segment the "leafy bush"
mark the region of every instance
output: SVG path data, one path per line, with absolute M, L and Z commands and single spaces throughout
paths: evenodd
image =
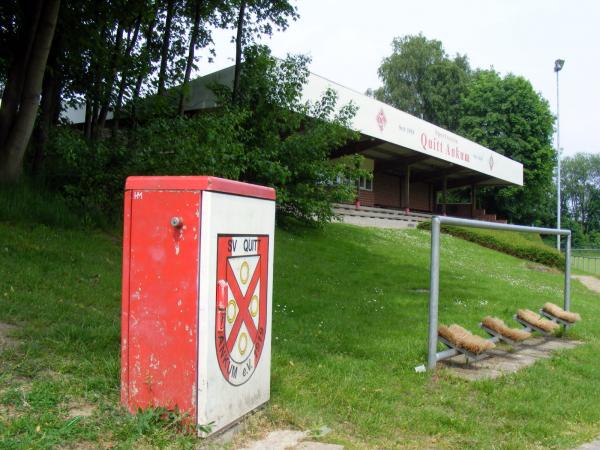
M 210 113 L 191 117 L 159 118 L 132 132 L 133 142 L 128 169 L 130 175 L 211 175 L 234 179 L 239 179 L 243 172 L 245 155 L 241 139 L 241 117 L 231 112 L 219 114 Z
M 128 165 L 129 153 L 126 148 L 111 141 L 87 142 L 79 131 L 66 127 L 56 128 L 52 134 L 47 151 L 46 165 L 44 175 L 47 186 L 51 189 L 61 192 L 72 207 L 80 212 L 86 222 L 95 223 L 102 226 L 107 226 L 115 219 L 122 206 L 122 193 Z
M 52 188 L 61 190 L 69 201 L 94 221 L 108 223 L 120 215 L 122 204 L 122 194 L 126 177 L 132 175 L 211 175 L 239 179 L 243 166 L 243 147 L 240 141 L 239 120 L 232 114 L 222 115 L 207 114 L 186 118 L 159 118 L 151 121 L 114 139 L 87 142 L 77 130 L 67 127 L 59 128 L 54 132 L 48 151 L 46 171 L 46 182 Z
M 443 232 L 516 257 L 532 261 L 548 266 L 564 270 L 565 266 L 565 260 L 564 256 L 554 249 L 543 242 L 540 236 L 536 234 L 506 231 L 459 227 L 454 226 L 442 225 L 441 231 Z M 431 222 L 424 222 L 419 224 L 419 228 L 431 230 Z

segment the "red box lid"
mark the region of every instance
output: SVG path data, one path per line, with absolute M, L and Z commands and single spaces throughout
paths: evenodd
M 276 194 L 273 188 L 220 178 L 209 176 L 132 176 L 127 178 L 125 186 L 125 190 L 197 190 L 218 192 L 243 196 L 252 197 L 270 200 L 275 200 Z

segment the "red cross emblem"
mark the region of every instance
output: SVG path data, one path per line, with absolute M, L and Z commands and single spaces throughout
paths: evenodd
M 376 117 L 376 120 L 378 124 L 380 131 L 384 131 L 383 130 L 387 122 L 386 116 L 385 115 L 383 109 L 380 109 L 380 110 Z
M 267 305 L 267 287 L 269 236 L 244 236 L 222 235 L 218 237 L 217 262 L 216 311 L 215 332 L 216 353 L 220 369 L 226 380 L 233 385 L 240 385 L 246 382 L 253 374 L 259 362 L 265 338 Z

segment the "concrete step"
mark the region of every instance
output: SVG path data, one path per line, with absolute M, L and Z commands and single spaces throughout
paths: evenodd
M 502 223 L 506 224 L 508 220 L 502 219 L 498 219 L 496 215 L 494 214 L 488 214 L 481 216 L 477 216 L 473 219 L 478 220 L 492 222 L 498 223 Z
M 411 212 L 407 212 L 400 210 L 373 207 L 361 206 L 357 208 L 356 206 L 347 204 L 335 204 L 333 208 L 336 212 L 342 213 L 346 213 L 350 214 L 356 212 L 362 212 L 360 213 L 370 212 L 377 213 L 379 218 L 381 214 L 382 215 L 397 216 L 408 217 L 413 218 L 417 220 L 430 220 L 432 216 L 427 214 L 421 213 Z
M 397 214 L 393 215 L 376 211 L 352 210 L 344 210 L 334 209 L 335 213 L 341 216 L 366 217 L 367 218 L 379 218 L 388 220 L 392 220 L 412 222 L 419 223 L 425 221 L 426 219 L 419 217 L 414 217 L 402 214 Z
M 350 215 L 342 215 L 338 217 L 341 222 L 365 227 L 383 228 L 392 229 L 415 229 L 420 222 L 403 220 L 396 220 L 387 218 L 365 217 Z

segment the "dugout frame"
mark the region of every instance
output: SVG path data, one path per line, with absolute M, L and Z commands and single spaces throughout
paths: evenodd
M 446 359 L 457 354 L 456 350 L 452 349 L 437 353 L 438 333 L 439 287 L 440 267 L 440 241 L 441 225 L 443 224 L 475 228 L 525 232 L 561 236 L 566 236 L 565 259 L 564 304 L 564 310 L 568 311 L 570 307 L 570 271 L 571 249 L 571 230 L 524 226 L 459 218 L 443 216 L 434 216 L 431 223 L 431 248 L 429 313 L 427 370 L 435 369 L 437 361 Z

